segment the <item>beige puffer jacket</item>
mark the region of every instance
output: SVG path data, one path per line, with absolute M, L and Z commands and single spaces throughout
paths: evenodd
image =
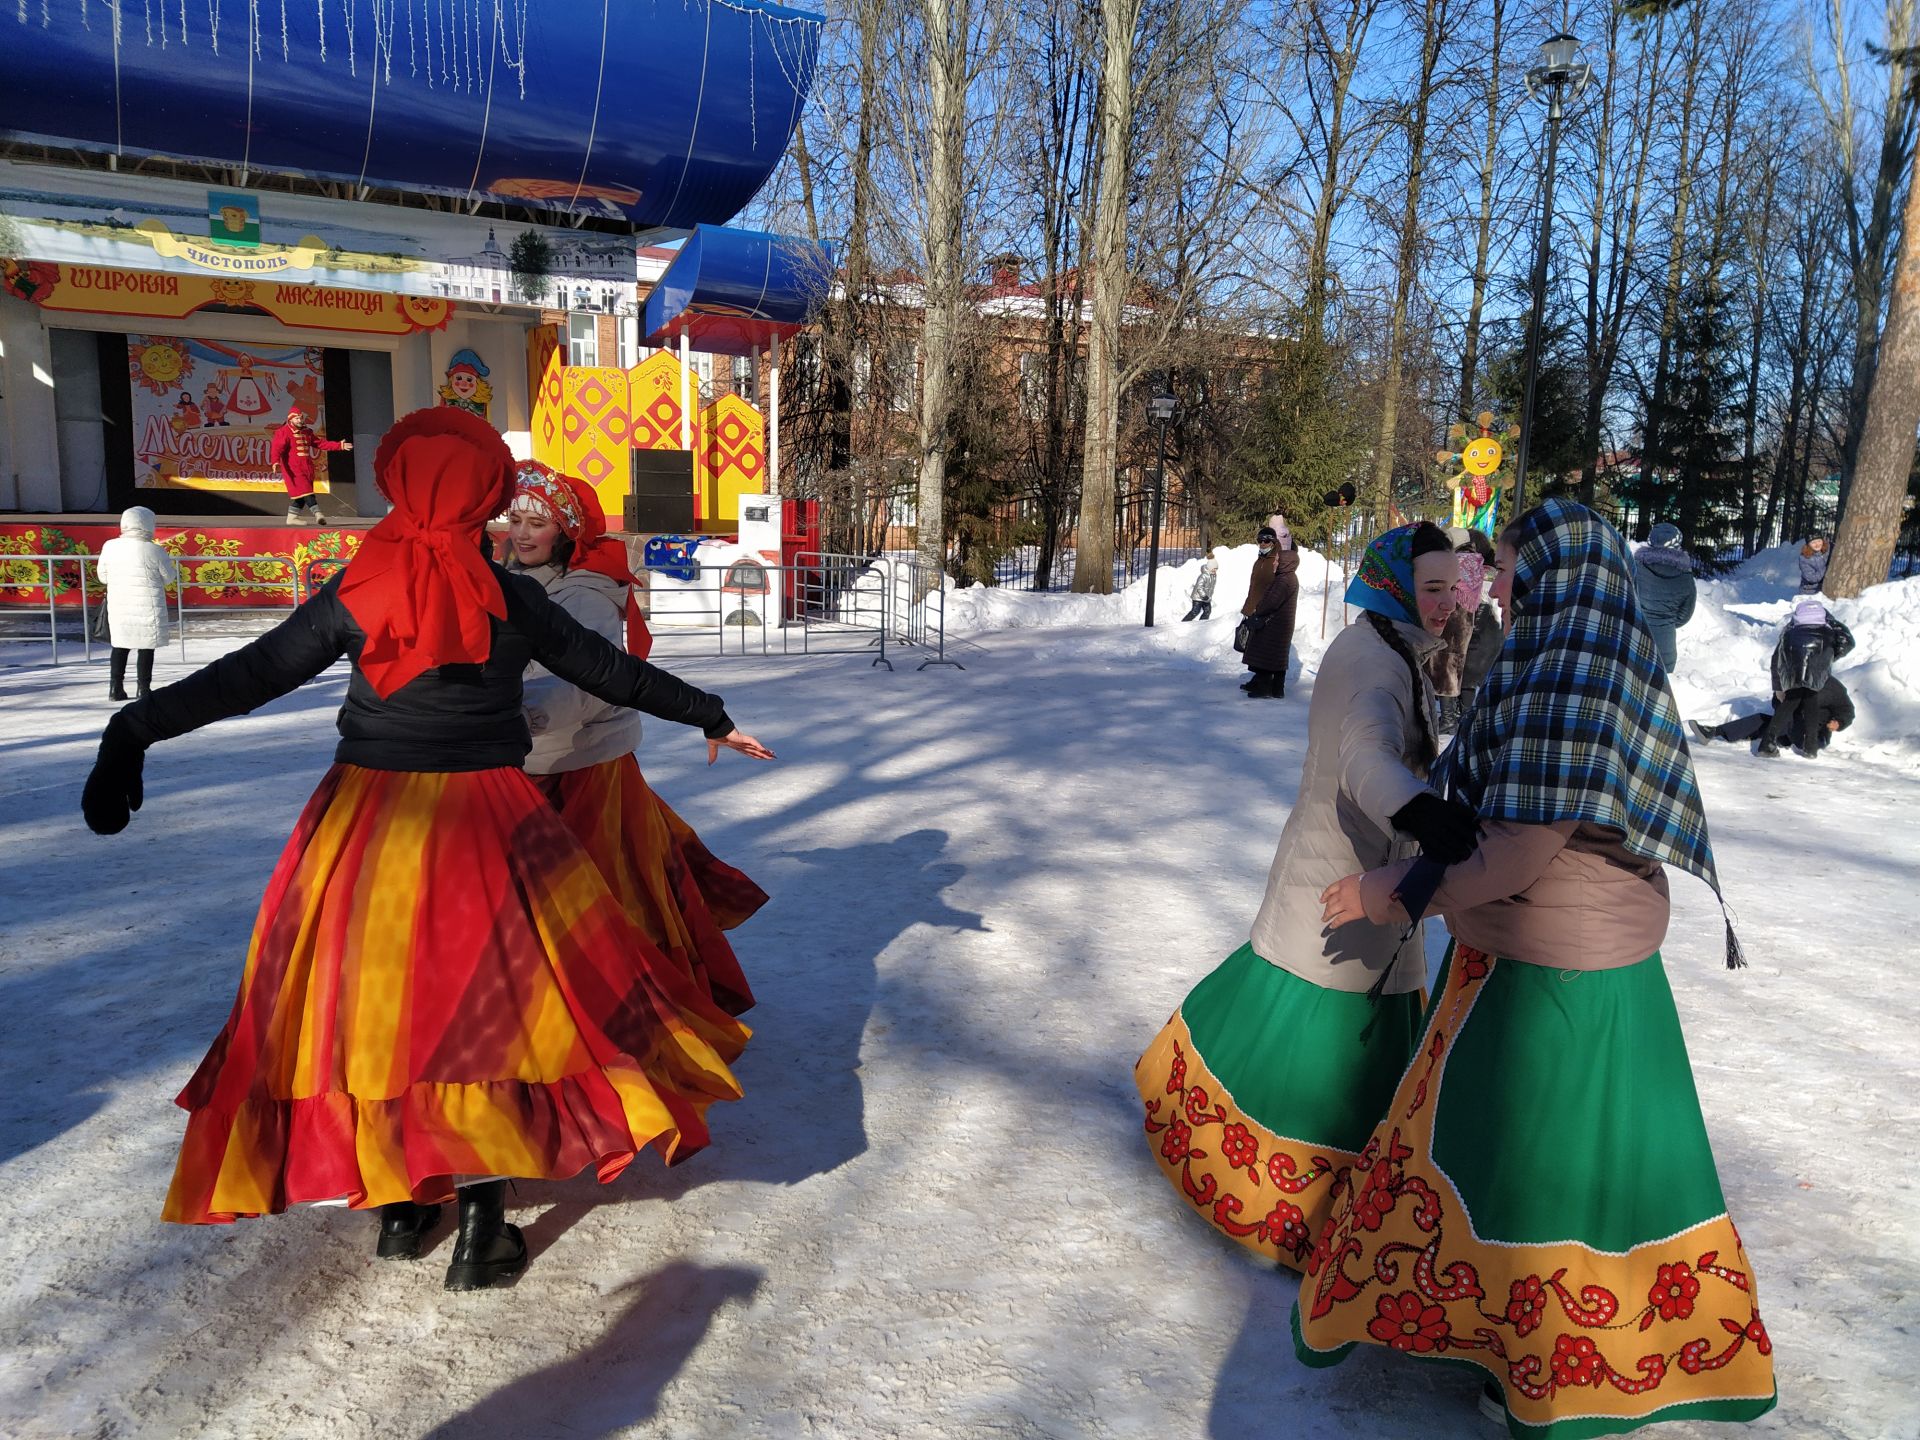
M 1336 637 L 1326 652 L 1316 680 L 1309 714 L 1308 743 L 1296 804 L 1285 825 L 1251 937 L 1253 948 L 1265 960 L 1326 989 L 1366 992 L 1390 962 L 1396 967 L 1385 989 L 1395 995 L 1420 988 L 1426 977 L 1420 931 L 1400 946 L 1404 926 L 1356 921 L 1329 933 L 1322 921 L 1321 891 L 1346 876 L 1373 869 L 1415 852 L 1414 842 L 1394 831 L 1389 818 L 1425 787 L 1415 704 L 1433 714 L 1433 695 L 1422 666 L 1417 693 L 1407 665 L 1362 616 Z M 1442 642 L 1411 624 L 1392 622 L 1416 659 L 1424 662 Z
M 554 675 L 537 663 L 529 665 L 523 680 L 523 703 L 534 743 L 523 768 L 534 776 L 584 769 L 634 752 L 643 738 L 640 712 L 606 703 Z M 549 598 L 574 619 L 620 648 L 624 648 L 626 587 L 607 577 L 588 570 L 564 571 L 552 564 L 522 571 L 545 586 Z

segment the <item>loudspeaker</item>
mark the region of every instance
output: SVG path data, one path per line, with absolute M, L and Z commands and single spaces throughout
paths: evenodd
M 681 450 L 631 451 L 629 492 L 624 503 L 624 530 L 631 534 L 692 533 L 695 522 L 692 452 Z

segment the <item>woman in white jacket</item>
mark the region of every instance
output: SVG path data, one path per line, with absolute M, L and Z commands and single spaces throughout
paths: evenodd
M 592 855 L 611 891 L 652 942 L 700 982 L 720 1007 L 736 1017 L 754 1004 L 754 997 L 724 931 L 741 925 L 766 902 L 767 895 L 744 874 L 714 857 L 697 835 L 646 783 L 634 755 L 642 737 L 639 712 L 608 705 L 535 664 L 527 670 L 522 694 L 533 744 L 524 767 Z M 606 536 L 604 516 L 592 487 L 534 462 L 518 465 L 510 510 L 507 567 L 538 579 L 554 602 L 585 627 L 643 658 L 651 644 L 639 612 L 624 546 Z
M 1426 973 L 1418 930 L 1358 921 L 1331 930 L 1322 923 L 1321 890 L 1347 873 L 1414 852 L 1465 859 L 1473 844 L 1473 812 L 1441 800 L 1424 782 L 1437 750 L 1433 695 L 1421 662 L 1437 648 L 1455 603 L 1457 560 L 1443 531 L 1425 524 L 1398 528 L 1372 543 L 1346 597 L 1365 613 L 1329 646 L 1315 682 L 1299 796 L 1284 828 L 1250 940 L 1199 983 L 1135 1066 L 1150 1144 L 1168 1180 L 1217 1228 L 1268 1258 L 1300 1270 L 1331 1205 L 1335 1174 L 1355 1161 L 1414 1052 Z
M 149 508 L 138 506 L 123 511 L 120 536 L 103 544 L 97 562 L 97 574 L 108 593 L 108 623 L 110 638 L 110 699 L 127 701 L 124 683 L 129 651 L 136 656 L 137 695 L 144 697 L 150 692 L 155 651 L 169 641 L 167 588 L 177 580 L 177 564 L 171 555 L 153 539 L 157 518 Z

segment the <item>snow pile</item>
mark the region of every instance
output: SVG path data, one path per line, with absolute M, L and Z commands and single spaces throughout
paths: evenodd
M 1181 624 L 1201 560 L 1160 568 L 1154 630 L 1144 629 L 1146 582 L 1142 578 L 1114 595 L 1098 596 L 973 587 L 946 592 L 946 620 L 949 636 L 996 630 L 1072 629 L 1074 647 L 1105 658 L 1181 658 L 1221 671 L 1237 671 L 1242 663 L 1230 644 L 1258 551 L 1247 545 L 1215 549 L 1220 568 L 1212 621 Z M 1701 582 L 1696 616 L 1679 634 L 1679 665 L 1671 680 L 1683 715 L 1707 724 L 1770 707 L 1770 657 L 1781 626 L 1798 600 L 1797 546 L 1785 545 L 1759 553 L 1722 580 Z M 1825 602 L 1856 637 L 1857 649 L 1836 667 L 1858 707 L 1858 719 L 1845 738 L 1848 750 L 1872 752 L 1910 767 L 1920 765 L 1920 577 L 1874 586 L 1858 599 Z M 1313 677 L 1328 642 L 1352 613 L 1341 605 L 1347 572 L 1318 553 L 1303 547 L 1291 679 Z M 1322 637 L 1322 598 L 1328 602 Z
M 1781 628 L 1798 601 L 1797 546 L 1783 545 L 1756 555 L 1723 580 L 1701 582 L 1696 616 L 1679 634 L 1679 667 L 1672 680 L 1683 714 L 1707 723 L 1770 708 L 1770 659 Z M 1908 762 L 1920 761 L 1920 578 L 1875 585 L 1854 601 L 1820 599 L 1855 636 L 1857 646 L 1835 669 L 1853 697 L 1858 719 L 1844 738 L 1849 749 L 1870 751 Z

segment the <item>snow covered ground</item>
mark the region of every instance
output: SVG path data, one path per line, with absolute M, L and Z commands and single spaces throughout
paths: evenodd
M 753 873 L 775 900 L 736 938 L 761 999 L 741 1103 L 715 1111 L 715 1147 L 670 1174 L 646 1158 L 617 1183 L 521 1184 L 515 1208 L 536 1258 L 515 1289 L 452 1297 L 439 1288 L 449 1238 L 417 1265 L 375 1264 L 369 1217 L 316 1208 L 227 1228 L 180 1229 L 156 1221 L 182 1120 L 171 1101 L 230 1007 L 254 907 L 281 841 L 328 759 L 340 671 L 261 713 L 164 746 L 149 758 L 147 806 L 121 837 L 90 836 L 77 815 L 78 791 L 107 705 L 102 666 L 0 670 L 0 1428 L 7 1437 L 928 1437 L 1391 1437 L 1491 1440 L 1468 1378 L 1375 1352 L 1320 1373 L 1293 1362 L 1286 1321 L 1296 1287 L 1196 1220 L 1150 1162 L 1129 1075 L 1133 1058 L 1187 988 L 1243 939 L 1297 781 L 1311 668 L 1282 703 L 1242 700 L 1225 645 L 1246 571 L 1229 564 L 1214 624 L 1139 631 L 1117 622 L 1133 602 L 956 593 L 950 605 L 964 670 L 876 672 L 861 659 L 671 661 L 781 752 L 778 765 L 704 767 L 697 736 L 653 725 L 642 757 L 651 778 L 720 853 Z M 1782 1406 L 1748 1434 L 1881 1440 L 1920 1436 L 1920 1219 L 1912 1144 L 1920 1114 L 1920 987 L 1911 938 L 1920 926 L 1920 725 L 1912 724 L 1913 660 L 1871 620 L 1861 627 L 1869 749 L 1845 737 L 1817 764 L 1710 746 L 1700 771 L 1752 968 L 1728 975 L 1709 893 L 1681 878 L 1668 957 L 1729 1201 L 1753 1258 L 1778 1364 Z M 1681 642 L 1692 704 L 1725 705 L 1747 690 L 1770 614 L 1729 618 L 1715 603 Z M 1318 594 L 1301 600 L 1302 651 L 1317 658 Z M 1724 603 L 1774 606 L 1751 576 Z M 1679 1424 L 1653 1434 L 1684 1440 L 1735 1431 Z M 1184 611 L 1184 585 L 1162 583 L 1162 614 Z

